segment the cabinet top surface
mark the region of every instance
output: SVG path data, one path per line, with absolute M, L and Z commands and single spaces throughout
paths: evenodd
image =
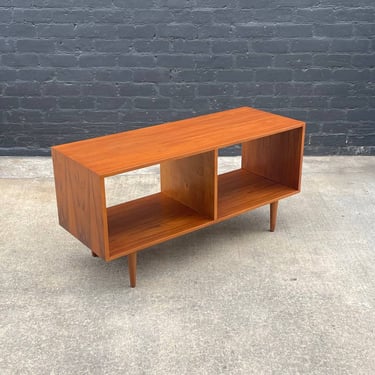
M 305 124 L 301 121 L 246 107 L 228 110 L 163 124 L 75 142 L 52 147 L 53 151 L 64 155 L 84 166 L 100 176 L 109 176 L 159 163 L 169 159 L 175 159 L 228 146 L 300 127 Z

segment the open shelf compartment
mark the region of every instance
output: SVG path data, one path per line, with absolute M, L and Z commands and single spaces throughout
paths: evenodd
M 159 193 L 149 196 L 107 208 L 110 258 L 113 259 L 126 254 L 164 241 L 205 226 L 212 221 L 208 218 L 203 216 L 194 210 L 162 193 Z
M 273 202 L 294 194 L 299 191 L 250 172 L 244 169 L 238 170 L 226 173 L 219 176 L 218 220 L 224 219 Z
M 217 180 L 216 176 L 217 164 L 217 152 L 215 150 L 179 159 L 170 160 L 160 163 L 160 192 L 113 206 L 107 208 L 109 259 L 113 259 L 192 231 L 210 224 L 216 218 L 217 198 Z
M 242 153 L 241 168 L 218 176 L 218 221 L 278 200 L 294 194 L 300 192 L 300 180 L 303 139 L 303 127 L 287 131 L 242 143 Z

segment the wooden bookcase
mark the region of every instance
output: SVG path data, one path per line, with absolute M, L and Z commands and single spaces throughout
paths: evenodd
M 270 203 L 270 230 L 275 230 L 278 200 L 300 192 L 305 124 L 300 121 L 247 107 L 235 109 L 145 128 L 52 147 L 52 153 L 59 220 L 59 224 L 92 250 L 92 254 L 108 261 L 127 255 L 131 287 L 136 284 L 136 252 L 153 245 L 213 224 Z M 151 165 L 160 165 L 160 192 L 111 207 L 106 206 L 105 178 Z M 235 144 L 242 144 L 241 169 L 218 175 L 218 150 Z

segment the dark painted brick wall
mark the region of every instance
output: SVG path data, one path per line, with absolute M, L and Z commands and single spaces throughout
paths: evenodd
M 375 4 L 372 0 L 235 0 L 0 0 L 0 109 L 0 154 L 48 154 L 50 145 L 101 135 L 244 105 L 252 106 L 307 121 L 306 154 L 375 154 L 375 38 Z

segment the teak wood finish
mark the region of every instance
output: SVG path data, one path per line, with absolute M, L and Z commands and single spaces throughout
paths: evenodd
M 52 147 L 52 152 L 59 220 L 59 224 L 91 249 L 92 253 L 108 261 L 127 255 L 131 287 L 136 285 L 136 254 L 139 250 L 240 214 L 266 204 L 270 204 L 270 230 L 275 231 L 278 200 L 300 192 L 305 124 L 300 121 L 247 107 L 235 109 L 145 128 Z M 104 178 L 110 176 L 160 163 L 161 192 L 111 207 L 106 207 Z M 242 143 L 242 164 L 240 169 L 218 176 L 218 149 L 239 143 Z

